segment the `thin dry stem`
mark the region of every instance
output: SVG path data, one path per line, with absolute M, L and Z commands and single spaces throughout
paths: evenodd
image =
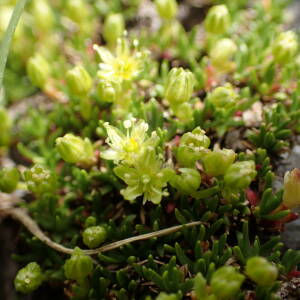
M 9 215 L 20 222 L 37 238 L 48 246 L 59 252 L 67 254 L 71 254 L 75 249 L 67 248 L 62 245 L 52 241 L 49 237 L 47 237 L 43 231 L 39 227 L 35 221 L 30 217 L 25 209 L 19 208 L 12 208 L 5 211 L 6 214 Z M 83 250 L 86 255 L 96 255 L 96 254 L 116 249 L 133 242 L 159 237 L 173 233 L 180 230 L 184 228 L 195 226 L 202 224 L 203 222 L 199 221 L 195 221 L 183 225 L 179 225 L 157 231 L 128 238 L 108 244 L 98 248 L 90 250 Z

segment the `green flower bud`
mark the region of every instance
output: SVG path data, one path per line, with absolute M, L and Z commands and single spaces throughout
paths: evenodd
M 255 169 L 255 165 L 254 161 L 240 161 L 242 162 L 237 162 L 231 165 L 227 170 L 224 177 L 224 182 L 226 187 L 229 188 L 236 190 L 239 189 L 244 189 L 248 187 L 253 179 L 255 178 L 257 173 Z
M 296 168 L 291 171 L 285 173 L 284 180 L 284 187 L 283 200 L 282 204 L 288 208 L 292 209 L 300 205 L 300 170 Z
M 84 244 L 90 248 L 95 248 L 97 247 L 105 241 L 107 236 L 107 233 L 104 227 L 102 226 L 93 226 L 85 229 L 83 233 L 83 240 Z
M 210 139 L 205 135 L 205 131 L 200 128 L 201 127 L 196 127 L 192 132 L 188 132 L 184 134 L 181 138 L 180 142 L 180 146 L 188 146 L 196 148 L 194 149 L 197 150 L 199 150 L 197 148 L 208 148 L 210 144 Z
M 260 286 L 271 286 L 275 281 L 278 275 L 278 271 L 275 265 L 270 262 L 266 259 L 262 257 L 257 256 L 251 258 L 247 260 L 246 269 L 246 274 L 255 282 Z
M 83 139 L 72 134 L 67 134 L 62 137 L 56 138 L 56 147 L 63 160 L 70 163 L 74 163 L 91 164 L 94 160 L 94 153 L 92 144 L 88 138 Z
M 122 14 L 111 14 L 106 17 L 103 27 L 103 34 L 105 41 L 109 44 L 116 44 L 117 40 L 122 36 L 125 29 L 125 24 L 124 19 Z
M 33 85 L 34 85 L 42 89 L 44 88 L 50 76 L 51 72 L 50 66 L 46 60 L 41 56 L 37 54 L 36 55 L 30 58 L 27 63 L 27 74 L 31 81 Z
M 209 33 L 216 34 L 222 34 L 226 32 L 230 26 L 231 21 L 230 20 L 230 15 L 226 5 L 217 5 L 210 8 L 210 9 L 205 19 L 205 28 Z
M 226 86 L 216 88 L 208 95 L 208 99 L 216 108 L 223 109 L 228 109 L 233 107 L 236 103 L 237 99 L 237 95 L 233 89 L 231 85 L 224 85 Z
M 53 12 L 47 1 L 43 0 L 35 0 L 33 3 L 33 12 L 32 12 L 34 19 L 35 26 L 40 32 L 44 32 L 47 31 L 53 27 L 55 21 Z
M 170 180 L 170 184 L 175 188 L 181 192 L 185 194 L 191 194 L 191 193 L 196 191 L 200 186 L 201 182 L 201 176 L 199 172 L 197 170 L 189 168 L 181 168 L 178 170 L 182 173 L 179 175 L 172 176 Z
M 209 57 L 211 58 L 212 62 L 212 63 L 216 68 L 221 69 L 226 68 L 228 63 L 236 52 L 238 48 L 237 47 L 233 40 L 228 38 L 225 38 L 218 40 L 214 46 L 212 48 L 209 53 Z
M 224 175 L 226 171 L 229 167 L 234 161 L 236 157 L 236 153 L 232 150 L 228 149 L 217 149 L 209 153 L 205 154 L 202 160 L 204 167 L 206 173 L 211 176 L 217 176 Z
M 10 138 L 10 132 L 12 125 L 12 123 L 8 113 L 4 108 L 0 107 L 0 147 L 6 146 L 9 144 Z
M 213 293 L 217 298 L 218 299 L 223 300 L 230 299 L 234 299 L 235 295 L 239 292 L 241 285 L 243 282 L 245 278 L 245 276 L 239 273 L 234 267 L 229 266 L 225 266 L 218 269 L 218 270 L 213 273 L 211 280 L 211 288 Z
M 169 73 L 167 79 L 165 87 L 165 98 L 173 105 L 177 105 L 181 103 L 187 102 L 191 97 L 193 92 L 194 86 L 195 81 L 193 73 L 182 68 L 173 68 Z
M 24 178 L 26 182 L 27 186 L 28 189 L 32 192 L 38 195 L 46 193 L 51 193 L 55 190 L 57 185 L 56 176 L 48 170 L 44 168 L 45 167 L 39 165 L 35 165 L 30 169 L 25 171 L 24 174 Z
M 175 106 L 172 106 L 174 113 L 179 120 L 183 122 L 191 122 L 193 119 L 193 109 L 190 103 L 185 102 Z
M 291 31 L 286 31 L 288 32 L 283 32 L 279 34 L 279 35 L 274 42 L 272 46 L 272 51 L 275 62 L 279 63 L 280 64 L 284 64 L 290 62 L 292 58 L 296 55 L 298 47 L 297 37 L 295 33 Z
M 74 95 L 82 96 L 86 96 L 88 94 L 92 87 L 93 82 L 89 74 L 85 69 L 83 66 L 78 66 L 68 71 L 66 75 L 66 80 L 69 88 Z
M 78 24 L 82 23 L 86 21 L 89 15 L 89 11 L 88 7 L 85 2 L 86 1 L 80 0 L 66 0 L 65 7 L 65 12 L 68 17 L 73 21 Z
M 186 133 L 181 137 L 180 144 L 178 148 L 176 153 L 176 157 L 179 163 L 184 166 L 189 167 L 193 167 L 196 161 L 202 157 L 204 153 L 208 152 L 207 148 L 209 147 L 210 143 L 210 139 L 205 135 L 205 131 L 198 127 L 191 132 Z
M 31 262 L 25 267 L 20 270 L 19 271 L 16 276 L 14 282 L 15 287 L 18 292 L 25 293 L 30 293 L 37 289 L 42 283 L 43 281 L 43 275 L 40 266 L 35 262 Z
M 118 92 L 116 87 L 113 83 L 106 81 L 100 81 L 98 86 L 97 89 L 98 95 L 102 101 L 107 102 L 115 102 L 117 99 Z
M 156 300 L 177 300 L 179 299 L 176 294 L 169 294 L 162 292 L 156 297 Z
M 176 17 L 178 6 L 176 0 L 155 0 L 155 3 L 157 11 L 161 18 L 165 19 L 170 20 Z
M 84 254 L 82 250 L 80 248 L 76 247 L 73 252 L 70 259 L 66 260 L 64 267 L 65 275 L 67 279 L 76 280 L 77 282 L 81 282 L 92 272 L 93 268 L 93 263 L 91 257 Z
M 18 184 L 20 177 L 20 176 L 19 172 L 17 168 L 14 168 L 10 169 L 4 169 L 0 170 L 0 191 L 7 193 L 12 193 L 16 188 Z

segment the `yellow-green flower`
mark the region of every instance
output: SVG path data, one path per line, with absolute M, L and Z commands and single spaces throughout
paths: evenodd
M 100 56 L 101 62 L 99 65 L 100 70 L 98 72 L 98 76 L 102 79 L 115 82 L 121 83 L 124 81 L 130 81 L 136 78 L 143 69 L 143 62 L 145 58 L 146 53 L 137 50 L 138 42 L 136 39 L 133 43 L 134 47 L 135 48 L 131 51 L 128 41 L 124 38 L 118 40 L 116 51 L 115 55 L 107 49 L 105 47 L 101 47 L 97 45 L 94 45 L 94 48 Z
M 106 123 L 104 125 L 107 131 L 108 138 L 106 141 L 110 147 L 110 149 L 103 151 L 101 155 L 103 159 L 112 160 L 116 163 L 122 161 L 128 164 L 133 164 L 137 157 L 142 151 L 146 147 L 151 146 L 155 147 L 158 141 L 158 137 L 156 132 L 152 132 L 151 137 L 148 137 L 147 133 L 149 126 L 145 121 L 141 120 L 135 124 L 135 119 L 124 121 L 124 126 L 126 129 L 126 135 L 117 128 Z
M 155 204 L 159 204 L 162 198 L 165 194 L 163 188 L 166 187 L 167 183 L 174 174 L 173 170 L 169 168 L 165 168 L 162 166 L 162 162 L 157 156 L 153 147 L 149 146 L 144 148 L 143 152 L 134 162 L 133 166 L 129 166 L 123 165 L 117 166 L 114 170 L 115 174 L 120 178 L 128 185 L 126 189 L 121 190 L 121 193 L 125 199 L 131 202 L 135 200 L 139 196 L 143 195 L 143 203 L 150 201 Z

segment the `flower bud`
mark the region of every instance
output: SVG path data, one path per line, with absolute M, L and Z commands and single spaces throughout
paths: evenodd
M 75 136 L 72 134 L 67 134 L 62 137 L 56 139 L 56 147 L 63 160 L 70 163 L 78 163 L 89 164 L 93 162 L 94 158 L 93 146 L 88 138 L 82 139 L 81 137 Z
M 156 297 L 156 300 L 177 300 L 179 299 L 176 294 L 169 294 L 162 292 Z
M 6 193 L 12 193 L 16 188 L 18 184 L 20 177 L 20 176 L 19 172 L 17 168 L 14 168 L 10 169 L 4 169 L 0 170 L 0 191 Z
M 54 14 L 52 10 L 47 1 L 43 0 L 35 0 L 33 3 L 33 9 L 32 13 L 34 20 L 35 26 L 38 31 L 43 32 L 47 31 L 53 27 L 55 19 L 54 18 Z
M 42 89 L 44 88 L 50 75 L 51 71 L 50 66 L 46 60 L 41 56 L 37 54 L 36 55 L 30 58 L 27 63 L 27 74 L 31 81 L 33 85 L 34 85 Z
M 193 92 L 195 79 L 194 78 L 194 74 L 189 71 L 187 71 L 182 68 L 173 68 L 169 73 L 167 79 L 165 87 L 165 97 L 171 104 L 175 105 L 186 102 L 191 98 Z
M 27 186 L 28 189 L 32 192 L 38 195 L 46 193 L 52 193 L 56 188 L 57 183 L 56 178 L 56 176 L 48 170 L 44 168 L 45 167 L 39 165 L 35 165 L 30 169 L 25 171 L 24 174 L 24 178 L 26 182 Z
M 76 247 L 73 252 L 70 259 L 66 260 L 64 267 L 65 275 L 67 279 L 76 280 L 77 282 L 81 282 L 92 272 L 93 268 L 93 263 L 91 257 L 84 254 L 82 250 L 80 248 Z
M 73 21 L 76 23 L 80 23 L 79 24 L 86 21 L 88 16 L 89 16 L 89 11 L 88 7 L 85 2 L 86 1 L 80 0 L 66 0 L 65 8 L 65 12 L 68 17 Z
M 285 173 L 284 180 L 284 186 L 283 201 L 283 205 L 291 209 L 297 207 L 300 203 L 300 170 L 296 168 L 291 171 Z
M 228 38 L 225 38 L 218 40 L 214 46 L 212 48 L 209 53 L 209 56 L 211 60 L 213 65 L 218 69 L 226 69 L 228 63 L 236 52 L 237 52 L 237 47 L 233 40 Z
M 8 113 L 4 108 L 0 107 L 0 147 L 6 146 L 9 144 L 10 138 L 10 132 L 12 125 L 12 123 Z
M 178 6 L 176 0 L 155 0 L 156 9 L 161 18 L 165 19 L 170 20 L 176 17 Z
M 205 19 L 205 28 L 209 33 L 216 34 L 222 34 L 226 32 L 230 26 L 230 15 L 226 5 L 217 5 L 210 8 L 210 9 Z
M 193 109 L 190 103 L 185 102 L 178 105 L 172 106 L 172 111 L 173 109 L 174 113 L 179 120 L 186 123 L 189 122 L 191 122 L 193 119 Z
M 227 109 L 231 108 L 236 105 L 237 95 L 230 84 L 229 84 L 222 87 L 218 87 L 213 90 L 208 96 L 208 100 L 217 108 L 222 109 Z
M 206 174 L 210 175 L 211 176 L 217 176 L 224 175 L 226 171 L 229 167 L 234 161 L 236 157 L 236 153 L 232 150 L 228 149 L 217 149 L 209 153 L 205 154 L 202 160 L 203 164 Z
M 257 257 L 251 257 L 251 258 L 247 260 L 246 269 L 246 274 L 255 282 L 260 286 L 271 286 L 275 281 L 278 275 L 278 271 L 275 265 L 273 264 L 263 257 L 255 256 Z
M 248 187 L 253 179 L 255 178 L 257 173 L 255 169 L 255 165 L 254 161 L 240 161 L 242 162 L 237 162 L 230 165 L 225 174 L 224 178 L 225 186 L 228 188 L 234 189 L 235 190 L 240 189 L 244 189 Z
M 191 132 L 185 133 L 181 138 L 179 146 L 176 153 L 176 157 L 179 163 L 184 166 L 189 167 L 194 167 L 195 162 L 201 158 L 203 154 L 208 151 L 207 149 L 210 144 L 210 139 L 205 135 L 205 131 L 198 127 Z
M 191 193 L 196 191 L 200 186 L 201 182 L 201 178 L 200 174 L 196 169 L 186 168 L 181 168 L 178 170 L 182 173 L 179 175 L 172 176 L 170 180 L 170 184 L 179 191 L 185 194 L 191 194 Z
M 211 288 L 213 293 L 217 298 L 218 299 L 234 299 L 235 295 L 239 292 L 241 285 L 243 282 L 245 278 L 245 276 L 239 273 L 234 267 L 230 266 L 225 266 L 218 269 L 218 270 L 213 273 L 211 280 Z
M 117 40 L 122 36 L 125 29 L 125 25 L 123 15 L 121 14 L 111 14 L 106 17 L 103 27 L 103 35 L 106 42 L 111 45 L 116 44 Z
M 83 233 L 83 240 L 84 244 L 90 248 L 95 248 L 97 247 L 105 241 L 107 236 L 107 233 L 104 227 L 102 226 L 93 226 L 85 229 Z
M 14 282 L 15 287 L 18 292 L 25 293 L 30 293 L 37 289 L 42 283 L 43 281 L 43 275 L 40 267 L 36 262 L 32 262 L 20 270 L 19 271 L 16 276 Z
M 290 62 L 292 58 L 296 55 L 298 47 L 297 37 L 295 33 L 292 31 L 286 31 L 288 32 L 283 32 L 279 34 L 279 35 L 274 42 L 272 46 L 272 51 L 275 62 L 279 63 L 280 64 L 284 64 Z
M 89 74 L 85 69 L 83 66 L 78 66 L 68 71 L 66 75 L 66 80 L 69 88 L 74 95 L 82 96 L 86 96 L 88 94 L 92 87 L 93 82 Z
M 117 90 L 116 86 L 112 83 L 108 81 L 101 80 L 97 88 L 98 95 L 102 101 L 107 102 L 115 102 L 117 98 Z

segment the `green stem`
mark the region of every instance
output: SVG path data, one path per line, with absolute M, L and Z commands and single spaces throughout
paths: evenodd
M 3 81 L 5 68 L 9 52 L 10 47 L 13 37 L 15 31 L 20 18 L 25 6 L 28 1 L 29 0 L 19 0 L 15 7 L 8 26 L 6 31 L 1 42 L 0 49 L 0 103 L 2 102 L 3 92 Z

